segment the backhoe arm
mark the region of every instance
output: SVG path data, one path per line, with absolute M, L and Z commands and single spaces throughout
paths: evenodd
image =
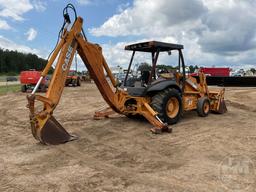
M 46 76 L 49 70 L 57 57 L 58 56 L 57 63 L 47 92 L 45 97 L 35 94 L 37 86 L 30 96 L 27 97 L 29 102 L 28 106 L 30 110 L 30 119 L 33 136 L 44 144 L 59 144 L 74 139 L 74 137 L 68 134 L 56 120 L 52 115 L 53 111 L 59 102 L 64 88 L 67 75 L 71 66 L 72 60 L 76 50 L 78 52 L 90 73 L 104 99 L 114 111 L 118 112 L 120 111 L 116 108 L 115 95 L 105 76 L 104 70 L 106 71 L 114 87 L 116 84 L 114 78 L 104 59 L 100 46 L 87 42 L 81 33 L 83 21 L 82 18 L 78 17 L 70 30 L 64 29 L 64 31 L 60 41 L 53 53 L 41 75 L 42 75 L 41 79 Z M 35 99 L 43 103 L 43 109 L 35 110 Z M 38 85 L 41 84 L 39 80 Z
M 113 110 L 117 112 L 120 112 L 118 108 L 115 106 L 117 106 L 117 102 L 115 99 L 115 94 L 111 88 L 116 87 L 116 83 L 111 71 L 110 70 L 102 54 L 102 50 L 100 46 L 99 45 L 90 43 L 84 40 L 84 39 L 81 35 L 81 34 L 76 37 L 76 39 L 78 43 L 78 52 L 81 58 L 86 66 L 88 70 L 90 75 L 94 81 L 104 99 Z M 105 75 L 105 71 L 110 79 L 113 86 L 111 87 Z M 83 19 L 79 18 L 77 19 L 79 19 Z

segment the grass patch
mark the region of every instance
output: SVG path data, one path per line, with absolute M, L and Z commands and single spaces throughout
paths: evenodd
M 8 76 L 0 76 L 0 82 L 6 82 L 6 77 Z
M 21 89 L 21 85 L 17 84 L 19 85 L 6 85 L 0 86 L 0 95 L 4 95 L 8 93 L 10 93 L 19 92 Z

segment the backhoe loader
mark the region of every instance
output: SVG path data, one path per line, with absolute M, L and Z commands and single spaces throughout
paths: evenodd
M 36 86 L 31 94 L 27 96 L 30 113 L 30 120 L 32 133 L 35 138 L 44 144 L 61 144 L 78 138 L 68 133 L 54 117 L 53 112 L 59 102 L 65 85 L 65 81 L 71 65 L 75 52 L 77 51 L 88 70 L 91 77 L 94 81 L 102 96 L 111 110 L 96 112 L 95 117 L 105 117 L 114 112 L 131 117 L 139 115 L 144 117 L 153 125 L 152 132 L 157 133 L 166 132 L 171 132 L 172 128 L 167 124 L 173 124 L 178 122 L 183 112 L 187 111 L 196 110 L 200 116 L 207 116 L 210 111 L 223 114 L 226 110 L 224 99 L 224 89 L 213 91 L 208 89 L 206 82 L 205 75 L 201 73 L 198 83 L 195 78 L 186 75 L 185 70 L 185 65 L 182 52 L 183 46 L 181 45 L 153 41 L 138 43 L 126 46 L 125 49 L 132 52 L 132 55 L 124 82 L 122 86 L 118 86 L 110 70 L 102 53 L 101 47 L 97 44 L 92 43 L 87 40 L 83 30 L 83 19 L 76 16 L 76 12 L 73 4 L 69 4 L 63 9 L 64 22 L 59 34 L 59 40 L 46 65 Z M 141 86 L 127 85 L 127 79 L 136 52 L 141 52 L 150 53 L 152 57 L 152 69 L 147 80 L 147 84 L 141 84 Z M 172 51 L 178 52 L 179 58 L 179 67 L 178 71 L 171 75 L 158 78 L 156 76 L 155 69 L 160 51 L 169 53 Z M 38 87 L 57 58 L 57 63 L 47 92 L 45 96 L 35 94 Z M 71 9 L 75 12 L 75 19 L 72 26 L 68 11 Z M 35 104 L 42 102 L 42 108 L 36 109 Z M 105 72 L 109 78 L 110 82 L 106 77 Z

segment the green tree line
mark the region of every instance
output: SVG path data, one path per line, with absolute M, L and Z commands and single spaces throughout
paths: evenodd
M 5 50 L 0 48 L 0 74 L 15 75 L 20 73 L 21 71 L 26 70 L 34 69 L 37 70 L 42 70 L 47 63 L 47 60 L 41 58 L 34 54 L 28 53 L 28 54 L 15 51 Z

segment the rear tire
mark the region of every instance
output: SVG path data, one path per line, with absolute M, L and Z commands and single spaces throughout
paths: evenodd
M 153 109 L 157 112 L 158 112 L 158 117 L 164 122 L 170 124 L 175 124 L 180 120 L 182 109 L 182 102 L 180 93 L 178 90 L 169 88 L 159 93 L 152 97 L 152 100 L 151 105 Z
M 199 98 L 198 101 L 197 106 L 197 110 L 198 116 L 204 117 L 208 116 L 208 115 L 210 111 L 210 102 L 208 98 L 206 97 L 201 97 L 203 98 Z

